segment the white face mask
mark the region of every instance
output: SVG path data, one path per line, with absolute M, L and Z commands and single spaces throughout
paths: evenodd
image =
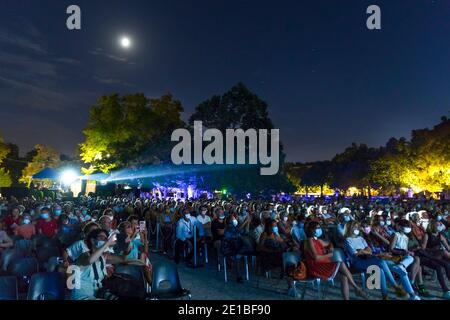
M 387 226 L 391 226 L 392 223 L 391 220 L 387 220 L 386 223 Z
M 360 234 L 360 230 L 359 229 L 355 229 L 353 232 L 354 235 L 357 236 Z
M 445 231 L 446 227 L 442 224 L 438 226 L 437 225 L 437 230 L 438 232 L 442 232 Z
M 411 232 L 411 228 L 409 227 L 405 227 L 404 229 L 403 227 L 403 231 L 405 234 L 409 234 Z
M 238 221 L 236 220 L 232 220 L 233 227 L 234 225 L 236 227 L 238 225 Z
M 288 217 L 284 217 L 283 220 L 285 222 L 289 221 L 288 220 Z

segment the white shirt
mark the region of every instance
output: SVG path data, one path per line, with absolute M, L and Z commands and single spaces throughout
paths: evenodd
M 80 270 L 80 287 L 75 289 L 71 291 L 71 300 L 78 300 L 93 299 L 98 289 L 102 287 L 102 281 L 105 277 L 107 273 L 105 259 L 101 256 L 96 262 L 91 265 L 87 266 L 79 266 Z M 96 268 L 98 279 L 95 279 L 95 275 L 94 268 Z
M 193 225 L 192 220 L 187 221 L 183 218 L 181 218 L 178 222 L 176 230 L 176 235 L 178 240 L 179 239 L 185 242 L 185 240 L 193 237 L 194 227 L 194 223 Z
M 259 243 L 260 238 L 262 234 L 264 231 L 264 226 L 262 225 L 260 225 L 256 227 L 254 231 L 254 235 L 256 243 Z
M 82 254 L 86 252 L 89 252 L 89 249 L 85 243 L 85 241 L 83 240 L 78 240 L 66 249 L 66 251 L 69 257 L 75 262 L 80 256 Z
M 409 239 L 407 235 L 396 232 L 396 242 L 394 246 L 395 249 L 408 250 L 408 245 Z
M 211 218 L 209 216 L 205 215 L 206 216 L 198 215 L 197 218 L 198 222 L 199 222 L 204 225 L 204 224 L 211 223 Z

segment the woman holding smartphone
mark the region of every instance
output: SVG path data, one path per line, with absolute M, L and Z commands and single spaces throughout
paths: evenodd
M 107 275 L 106 265 L 108 262 L 104 255 L 106 250 L 115 245 L 116 241 L 116 234 L 113 234 L 108 238 L 106 231 L 101 229 L 95 229 L 87 235 L 86 243 L 89 251 L 81 254 L 76 263 L 79 268 L 76 272 L 75 276 L 79 278 L 79 286 L 75 285 L 75 287 L 71 292 L 71 300 L 81 300 L 104 299 L 105 297 L 97 296 L 101 289 L 103 280 Z

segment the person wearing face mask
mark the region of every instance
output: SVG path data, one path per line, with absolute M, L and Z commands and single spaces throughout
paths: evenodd
M 194 254 L 193 249 L 193 236 L 195 231 L 194 228 L 194 223 L 192 222 L 190 212 L 185 208 L 182 213 L 183 213 L 183 217 L 178 221 L 176 229 L 175 255 L 174 259 L 177 264 L 180 262 L 180 255 L 185 249 L 186 253 L 186 258 L 185 260 L 188 265 L 192 265 L 191 260 Z
M 239 221 L 235 215 L 231 215 L 228 219 L 225 231 L 221 243 L 220 253 L 227 258 L 227 262 L 231 268 L 235 270 L 235 274 L 237 281 L 242 284 L 243 280 L 239 272 L 239 260 L 238 253 L 241 249 L 243 245 L 243 241 L 241 235 L 241 229 L 239 225 Z
M 103 281 L 107 275 L 106 265 L 108 262 L 104 255 L 105 251 L 113 247 L 116 243 L 116 236 L 114 233 L 112 236 L 108 237 L 106 232 L 101 229 L 96 229 L 87 234 L 86 241 L 88 251 L 80 255 L 76 262 L 76 264 L 80 269 L 79 277 L 80 285 L 71 291 L 71 300 L 90 300 L 92 299 L 105 298 L 97 295 L 102 287 Z
M 62 211 L 61 207 L 57 205 L 53 209 L 53 218 L 56 220 L 58 220 L 62 213 Z
M 373 246 L 377 247 L 378 248 L 382 251 L 388 251 L 390 247 L 390 236 L 386 231 L 386 222 L 383 217 L 384 216 L 379 215 L 375 215 L 372 219 L 371 228 L 371 235 L 372 235 L 371 239 L 373 242 Z
M 206 239 L 210 239 L 212 236 L 211 225 L 212 227 L 212 221 L 210 217 L 207 213 L 208 213 L 207 208 L 204 206 L 202 206 L 200 210 L 200 213 L 196 218 L 201 225 L 202 223 L 205 234 Z
M 408 269 L 410 272 L 410 281 L 409 285 L 405 280 L 403 285 L 410 296 L 410 300 L 420 300 L 420 297 L 415 294 L 412 288 L 415 280 L 419 273 L 421 274 L 420 259 L 419 257 L 415 256 L 414 252 L 409 251 L 409 236 L 412 230 L 409 220 L 399 220 L 397 224 L 398 231 L 394 235 L 391 241 L 390 250 L 393 255 L 399 257 L 400 262 L 390 269 L 401 277 L 408 276 Z M 428 292 L 424 288 L 421 276 L 417 279 L 419 280 L 418 291 L 423 296 L 427 296 Z
M 350 216 L 347 212 L 341 215 L 340 215 L 338 219 L 339 223 L 337 227 L 337 230 L 339 234 L 343 237 L 345 236 L 347 230 L 346 225 L 351 221 L 351 217 Z
M 414 239 L 420 243 L 422 241 L 423 237 L 425 234 L 425 230 L 421 224 L 420 223 L 420 217 L 418 213 L 417 213 L 410 215 L 410 220 L 412 229 L 412 233 L 411 233 Z
M 27 240 L 30 240 L 36 233 L 36 228 L 34 224 L 32 224 L 31 218 L 29 214 L 24 214 L 22 218 L 22 223 L 14 230 L 14 234 L 18 236 L 20 236 Z
M 350 223 L 345 242 L 345 249 L 348 254 L 350 264 L 356 271 L 365 272 L 369 266 L 376 265 L 381 269 L 380 280 L 381 289 L 383 300 L 388 300 L 388 294 L 387 281 L 393 286 L 397 296 L 400 297 L 405 297 L 407 294 L 396 282 L 386 262 L 375 255 L 363 236 L 364 235 L 370 235 L 371 227 L 366 223 L 363 229 L 361 228 L 360 223 L 356 221 Z
M 260 241 L 258 245 L 257 249 L 260 254 L 262 265 L 264 271 L 268 271 L 272 270 L 281 266 L 283 252 L 286 250 L 287 246 L 282 238 L 279 233 L 279 229 L 276 221 L 268 218 L 265 222 L 265 228 L 263 233 L 260 238 Z
M 314 221 L 312 221 L 307 224 L 305 231 L 307 238 L 305 242 L 305 249 L 307 271 L 309 276 L 315 278 L 319 278 L 326 281 L 335 274 L 341 278 L 341 289 L 343 297 L 346 301 L 350 299 L 349 285 L 351 285 L 355 290 L 357 296 L 367 299 L 368 295 L 355 282 L 352 275 L 348 269 L 345 263 L 334 262 L 332 261 L 334 248 L 330 242 L 322 240 L 323 231 L 319 223 Z
M 96 229 L 100 229 L 99 225 L 93 222 L 90 222 L 83 227 L 82 231 L 83 239 L 76 241 L 65 249 L 63 253 L 64 267 L 68 267 L 70 263 L 75 263 L 81 254 L 89 251 L 86 240 L 87 235 L 92 231 Z
M 417 238 L 413 243 L 413 248 L 410 240 L 410 249 L 414 251 L 415 255 L 419 257 L 421 266 L 425 266 L 435 271 L 436 271 L 437 278 L 443 292 L 443 299 L 450 299 L 450 292 L 445 280 L 445 274 L 450 281 L 450 260 L 446 260 L 444 256 L 446 252 L 450 252 L 445 247 L 446 243 L 448 247 L 448 243 L 443 236 L 444 242 L 441 242 L 442 231 L 446 228 L 442 223 L 432 219 L 428 225 L 427 233 L 423 237 L 421 242 L 417 241 Z M 430 241 L 430 247 L 428 245 Z
M 282 212 L 281 216 L 279 217 L 281 218 L 279 222 L 278 223 L 278 227 L 280 236 L 287 242 L 291 240 L 290 233 L 291 235 L 291 224 L 289 220 L 289 216 L 288 216 L 287 212 Z
M 50 209 L 47 207 L 45 207 L 41 209 L 40 219 L 36 225 L 37 232 L 46 236 L 50 238 L 54 237 L 57 233 L 58 231 L 58 227 L 57 222 L 53 219 L 52 218 L 50 214 Z

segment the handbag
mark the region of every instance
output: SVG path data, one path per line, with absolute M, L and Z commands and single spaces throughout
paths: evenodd
M 289 268 L 287 273 L 289 277 L 290 277 L 297 281 L 304 280 L 307 278 L 307 270 L 306 265 L 302 262 L 300 262 L 297 266 Z

